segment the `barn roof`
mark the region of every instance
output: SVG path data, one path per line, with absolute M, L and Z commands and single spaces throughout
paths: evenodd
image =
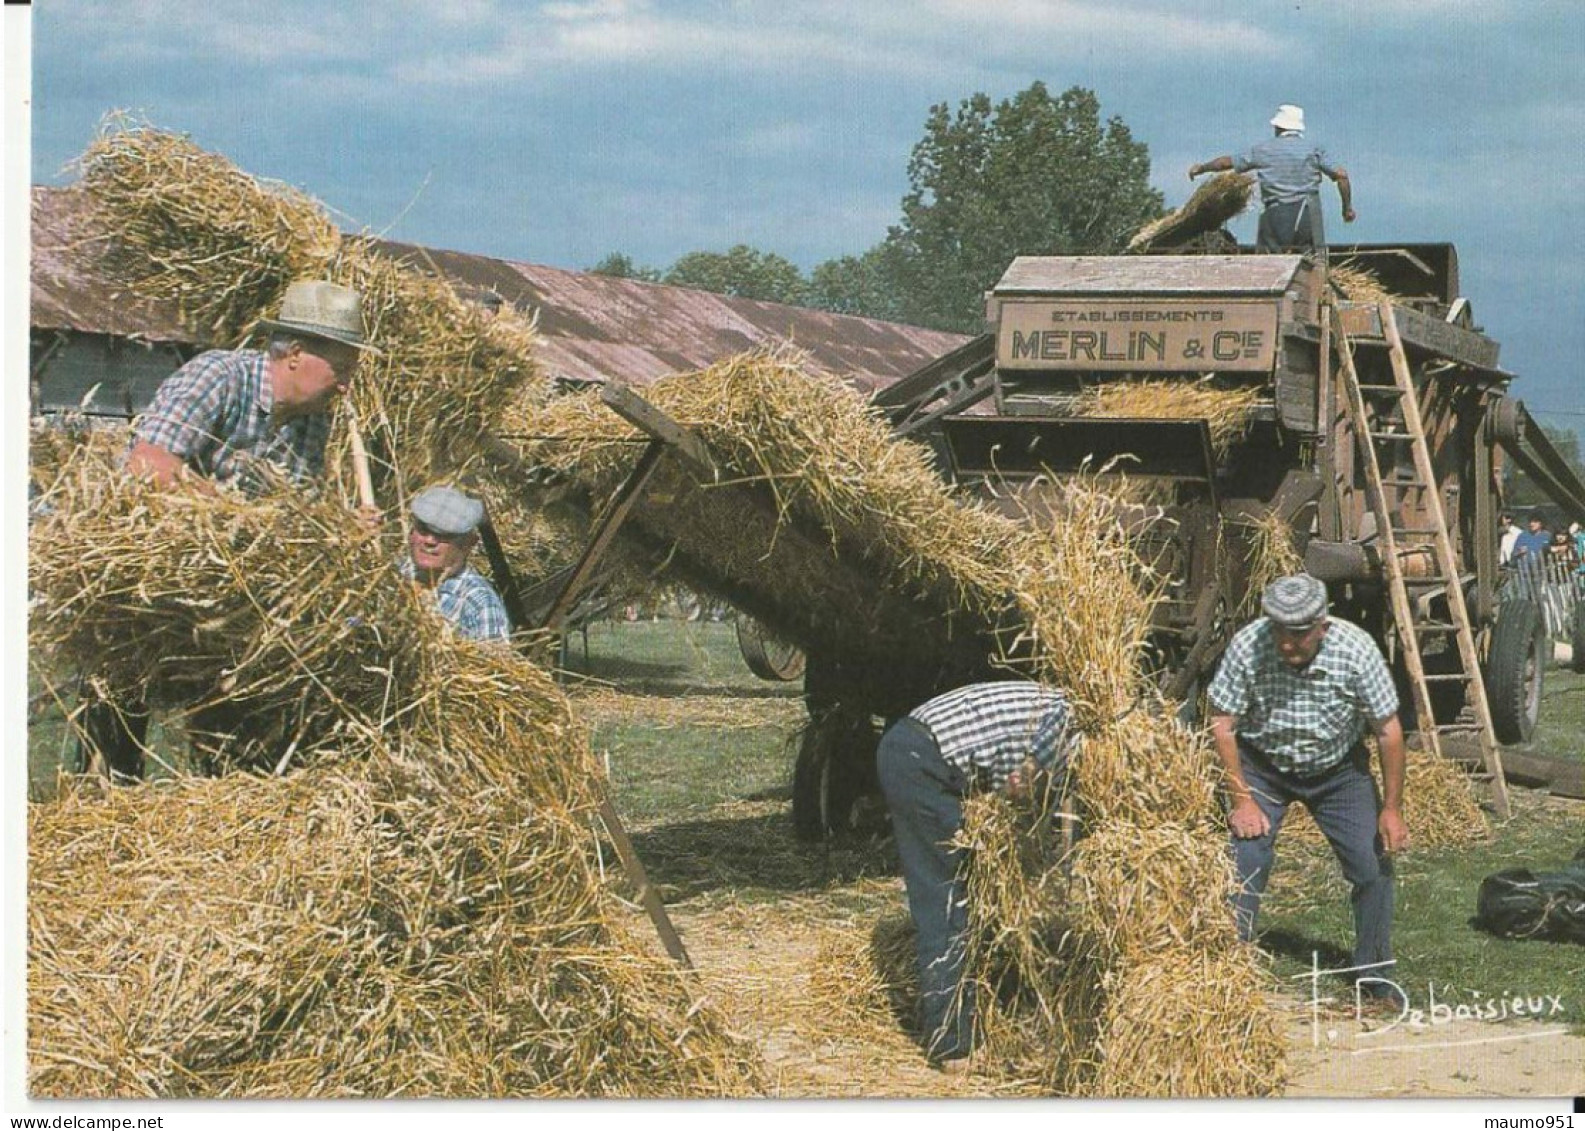
M 542 338 L 538 357 L 550 375 L 572 381 L 597 381 L 612 378 L 640 386 L 668 373 L 701 368 L 745 350 L 790 342 L 807 352 L 816 364 L 869 392 L 892 382 L 967 340 L 956 334 L 629 279 L 617 278 L 380 240 L 381 249 L 416 268 L 443 274 L 467 296 L 491 291 L 526 313 L 536 313 Z M 164 341 L 197 342 L 170 304 L 133 303 L 117 285 L 106 259 L 107 236 L 94 225 L 85 195 L 79 189 L 35 187 L 32 192 L 33 241 L 31 322 L 35 328 L 73 330 Z

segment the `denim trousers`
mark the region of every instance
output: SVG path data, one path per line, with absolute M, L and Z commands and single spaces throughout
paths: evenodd
M 911 915 L 917 931 L 917 956 L 920 990 L 920 1028 L 928 1057 L 938 1062 L 967 1055 L 972 1048 L 973 988 L 962 984 L 967 918 L 966 894 L 959 874 L 964 852 L 949 845 L 963 823 L 962 801 L 969 784 L 964 774 L 944 760 L 935 739 L 923 725 L 906 717 L 891 725 L 881 739 L 877 755 L 878 778 L 890 813 Z
M 1352 890 L 1351 898 L 1355 933 L 1353 964 L 1363 976 L 1390 977 L 1391 959 L 1390 929 L 1394 906 L 1394 883 L 1391 857 L 1383 852 L 1377 827 L 1381 806 L 1377 784 L 1369 772 L 1368 757 L 1361 746 L 1336 766 L 1310 779 L 1277 771 L 1263 756 L 1240 742 L 1240 763 L 1253 797 L 1271 824 L 1266 836 L 1232 839 L 1240 890 L 1234 900 L 1240 936 L 1247 941 L 1253 938 L 1260 899 L 1270 877 L 1277 837 L 1289 804 L 1302 802 L 1329 843 Z

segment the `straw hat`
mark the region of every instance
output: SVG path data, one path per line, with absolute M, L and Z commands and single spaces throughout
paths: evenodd
M 296 280 L 288 286 L 277 318 L 260 320 L 261 327 L 274 331 L 283 331 L 330 340 L 370 352 L 380 352 L 366 342 L 359 292 L 352 288 L 321 280 Z
M 1271 120 L 1270 124 L 1280 130 L 1297 132 L 1301 133 L 1305 131 L 1304 112 L 1301 107 L 1289 104 L 1284 104 L 1279 106 L 1277 113 Z

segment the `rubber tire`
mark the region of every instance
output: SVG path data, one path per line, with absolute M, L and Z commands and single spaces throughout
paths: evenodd
M 1570 664 L 1572 672 L 1585 674 L 1585 594 L 1578 594 L 1575 601 L 1570 639 L 1572 654 Z
M 764 681 L 787 682 L 803 677 L 807 664 L 806 657 L 797 647 L 776 637 L 762 623 L 740 613 L 735 624 L 736 637 L 741 657 L 754 675 Z
M 1496 739 L 1507 746 L 1531 742 L 1538 716 L 1544 673 L 1551 651 L 1540 607 L 1533 601 L 1518 599 L 1501 603 L 1490 642 L 1485 680 Z
M 874 768 L 877 737 L 870 716 L 841 705 L 819 713 L 804 730 L 794 768 L 792 786 L 792 817 L 796 838 L 811 843 L 852 833 L 857 829 L 856 817 L 862 797 L 878 792 L 878 779 Z

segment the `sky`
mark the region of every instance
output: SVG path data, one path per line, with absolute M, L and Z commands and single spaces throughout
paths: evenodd
M 908 159 L 931 106 L 982 91 L 999 100 L 1042 80 L 1053 92 L 1084 85 L 1150 149 L 1153 182 L 1174 206 L 1188 197 L 1187 165 L 1258 141 L 1279 102 L 1304 105 L 1313 137 L 1350 171 L 1359 219 L 1346 228 L 1330 185 L 1325 200 L 1331 240 L 1456 242 L 1466 294 L 1530 406 L 1585 429 L 1578 358 L 1585 355 L 1585 273 L 1561 253 L 1574 242 L 1558 235 L 1585 193 L 1585 5 L 1573 0 L 1199 0 L 919 0 L 889 4 L 848 0 L 384 0 L 374 3 L 131 0 L 42 0 L 33 7 L 32 182 L 61 184 L 107 110 L 127 109 L 225 154 L 252 173 L 293 183 L 328 204 L 344 225 L 433 246 L 580 269 L 618 250 L 642 264 L 664 268 L 683 253 L 747 243 L 804 267 L 872 247 L 898 218 Z M 1240 238 L 1253 241 L 1253 212 L 1233 224 Z
M 1042 80 L 1052 91 L 1086 86 L 1150 148 L 1153 182 L 1175 206 L 1189 195 L 1188 165 L 1259 141 L 1278 103 L 1303 105 L 1311 133 L 1351 173 L 1359 221 L 1345 228 L 1332 190 L 1324 196 L 1329 236 L 1365 242 L 1454 241 L 1460 250 L 1464 293 L 1518 380 L 1513 391 L 1550 422 L 1585 431 L 1585 266 L 1573 228 L 1585 193 L 1585 3 L 1574 0 L 751 0 L 41 0 L 4 6 L 5 358 L 12 373 L 26 341 L 25 184 L 63 184 L 106 113 L 124 108 L 228 156 L 247 171 L 296 185 L 329 205 L 344 226 L 432 246 L 580 269 L 617 250 L 660 268 L 687 252 L 747 243 L 804 267 L 872 247 L 898 218 L 909 156 L 933 103 L 955 104 L 980 90 L 999 100 Z M 11 553 L 3 564 L 7 623 L 21 623 L 22 558 Z M 10 419 L 26 419 L 23 383 L 4 382 Z M 7 444 L 7 482 L 24 482 L 20 447 Z M 24 844 L 12 809 L 6 839 L 13 861 Z M 21 934 L 14 918 L 6 940 L 14 974 Z M 17 908 L 20 869 L 8 870 L 8 907 Z M 14 544 L 22 538 L 21 506 L 6 512 Z M 1232 225 L 1245 242 L 1253 241 L 1253 214 Z M 5 1021 L 14 1036 L 21 1014 L 14 994 Z

